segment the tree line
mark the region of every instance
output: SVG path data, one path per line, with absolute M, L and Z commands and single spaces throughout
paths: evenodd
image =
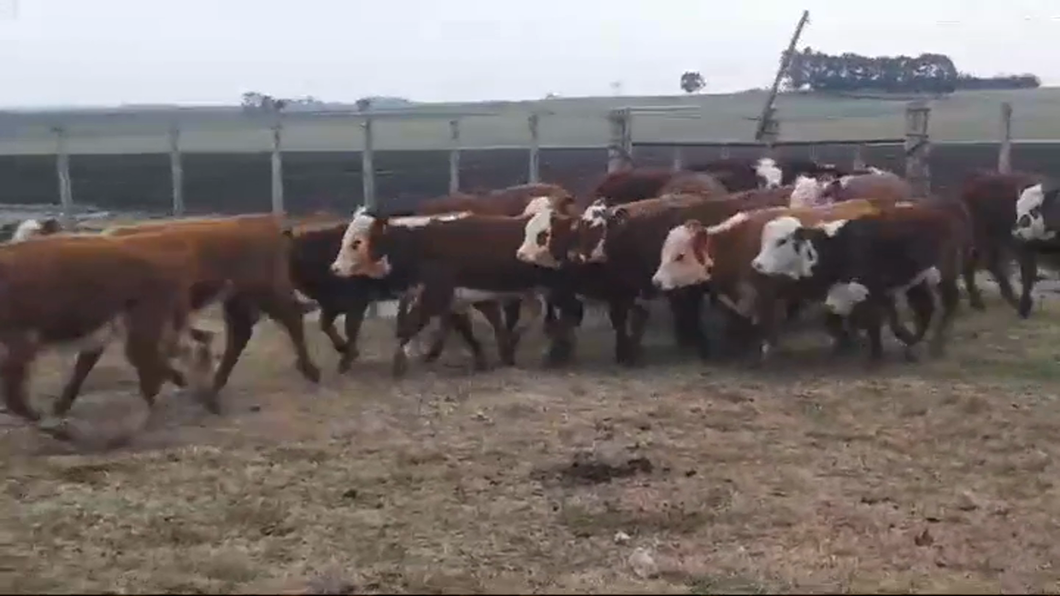
M 850 92 L 865 91 L 887 93 L 927 93 L 944 94 L 967 89 L 1017 89 L 1036 88 L 1041 85 L 1040 79 L 1032 74 L 1008 75 L 989 77 L 979 77 L 959 71 L 950 57 L 944 54 L 928 53 L 913 57 L 903 55 L 895 56 L 865 56 L 849 52 L 837 55 L 829 54 L 807 47 L 800 51 L 796 50 L 792 56 L 783 80 L 786 89 L 793 91 Z

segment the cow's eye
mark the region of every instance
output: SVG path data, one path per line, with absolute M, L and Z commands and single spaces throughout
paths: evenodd
M 1041 207 L 1035 207 L 1030 210 L 1030 214 L 1031 216 L 1036 218 L 1040 215 L 1041 211 Z
M 681 262 L 684 260 L 685 256 L 684 254 L 678 254 L 674 259 L 675 262 Z
M 548 240 L 548 231 L 540 231 L 537 236 L 537 242 L 540 247 L 546 244 Z
M 353 249 L 357 249 L 361 246 L 361 241 L 359 240 L 354 240 L 351 244 L 351 248 Z
M 785 245 L 788 241 L 787 237 L 778 241 L 777 242 L 777 247 L 781 247 Z

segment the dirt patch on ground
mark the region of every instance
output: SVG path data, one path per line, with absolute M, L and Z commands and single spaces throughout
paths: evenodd
M 260 326 L 224 397 L 228 414 L 213 418 L 177 393 L 167 392 L 158 425 L 119 453 L 63 455 L 57 443 L 0 419 L 2 459 L 0 590 L 15 592 L 76 591 L 162 592 L 504 592 L 753 593 L 773 591 L 1054 591 L 1058 580 L 1060 500 L 1057 493 L 1060 380 L 1058 306 L 1047 302 L 1027 323 L 995 301 L 986 315 L 963 313 L 947 359 L 910 365 L 895 355 L 882 371 L 867 373 L 859 361 L 835 363 L 818 334 L 788 338 L 775 367 L 757 371 L 736 364 L 706 365 L 674 356 L 663 322 L 651 365 L 632 371 L 612 366 L 610 337 L 603 330 L 583 333 L 581 364 L 568 371 L 541 371 L 536 347 L 521 352 L 523 367 L 472 374 L 456 337 L 441 364 L 413 367 L 408 378 L 396 383 L 388 377 L 389 330 L 373 322 L 361 362 L 344 378 L 334 374 L 335 356 L 315 332 L 314 355 L 329 374 L 318 388 L 296 374 L 286 342 L 269 323 Z M 90 378 L 74 416 L 83 427 L 107 429 L 143 415 L 132 374 L 113 351 Z M 34 391 L 42 405 L 57 393 L 70 357 L 55 357 L 41 363 Z

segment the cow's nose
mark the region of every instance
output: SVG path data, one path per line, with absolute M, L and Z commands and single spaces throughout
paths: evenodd
M 336 275 L 341 274 L 341 267 L 336 263 L 332 263 L 330 267 L 331 272 Z
M 754 259 L 751 264 L 753 269 L 758 272 L 762 272 L 763 267 L 761 263 L 758 259 Z

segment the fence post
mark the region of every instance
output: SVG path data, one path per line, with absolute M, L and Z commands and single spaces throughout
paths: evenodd
M 528 184 L 535 184 L 539 182 L 540 178 L 540 142 L 539 131 L 540 117 L 538 113 L 531 113 L 528 117 L 528 125 L 530 136 L 530 141 L 528 159 Z
M 864 157 L 865 151 L 865 145 L 859 144 L 855 145 L 852 165 L 852 169 L 856 171 L 865 169 L 866 165 Z
M 906 159 L 906 177 L 918 196 L 926 196 L 930 191 L 931 182 L 928 160 L 930 152 L 930 142 L 928 128 L 930 108 L 925 101 L 912 101 L 907 105 L 906 114 L 906 139 L 904 144 Z
M 673 146 L 672 161 L 671 167 L 673 171 L 678 171 L 682 170 L 684 166 L 683 146 Z
M 1011 173 L 1012 169 L 1011 160 L 1011 147 L 1012 105 L 1008 102 L 1001 103 L 1001 141 L 998 159 L 998 172 L 1005 174 Z
M 61 208 L 61 218 L 65 229 L 73 229 L 75 222 L 73 207 L 72 189 L 66 131 L 61 127 L 53 127 L 53 131 L 56 136 L 56 165 Z
M 282 123 L 278 115 L 272 126 L 271 175 L 271 180 L 272 212 L 276 215 L 282 215 L 285 213 L 284 202 L 284 193 L 282 167 Z
M 726 159 L 730 158 L 731 154 L 731 150 L 729 144 L 722 144 L 720 151 L 720 155 L 721 159 Z
M 608 117 L 610 132 L 610 137 L 608 147 L 608 173 L 632 166 L 632 114 L 630 108 L 618 108 L 610 111 Z
M 776 109 L 771 107 L 767 111 L 763 125 L 761 141 L 764 147 L 763 154 L 767 156 L 773 156 L 775 143 L 778 141 L 780 134 L 780 123 L 776 116 Z
M 377 204 L 375 190 L 375 175 L 373 159 L 374 153 L 373 119 L 369 116 L 362 121 L 363 136 L 362 159 L 362 177 L 364 204 L 367 209 L 375 211 Z
M 183 179 L 182 158 L 180 146 L 180 129 L 177 124 L 173 124 L 170 128 L 168 136 L 172 191 L 172 212 L 175 217 L 182 217 L 185 212 L 183 189 Z
M 449 166 L 449 193 L 454 194 L 458 192 L 460 188 L 460 122 L 457 118 L 449 121 L 450 137 Z

